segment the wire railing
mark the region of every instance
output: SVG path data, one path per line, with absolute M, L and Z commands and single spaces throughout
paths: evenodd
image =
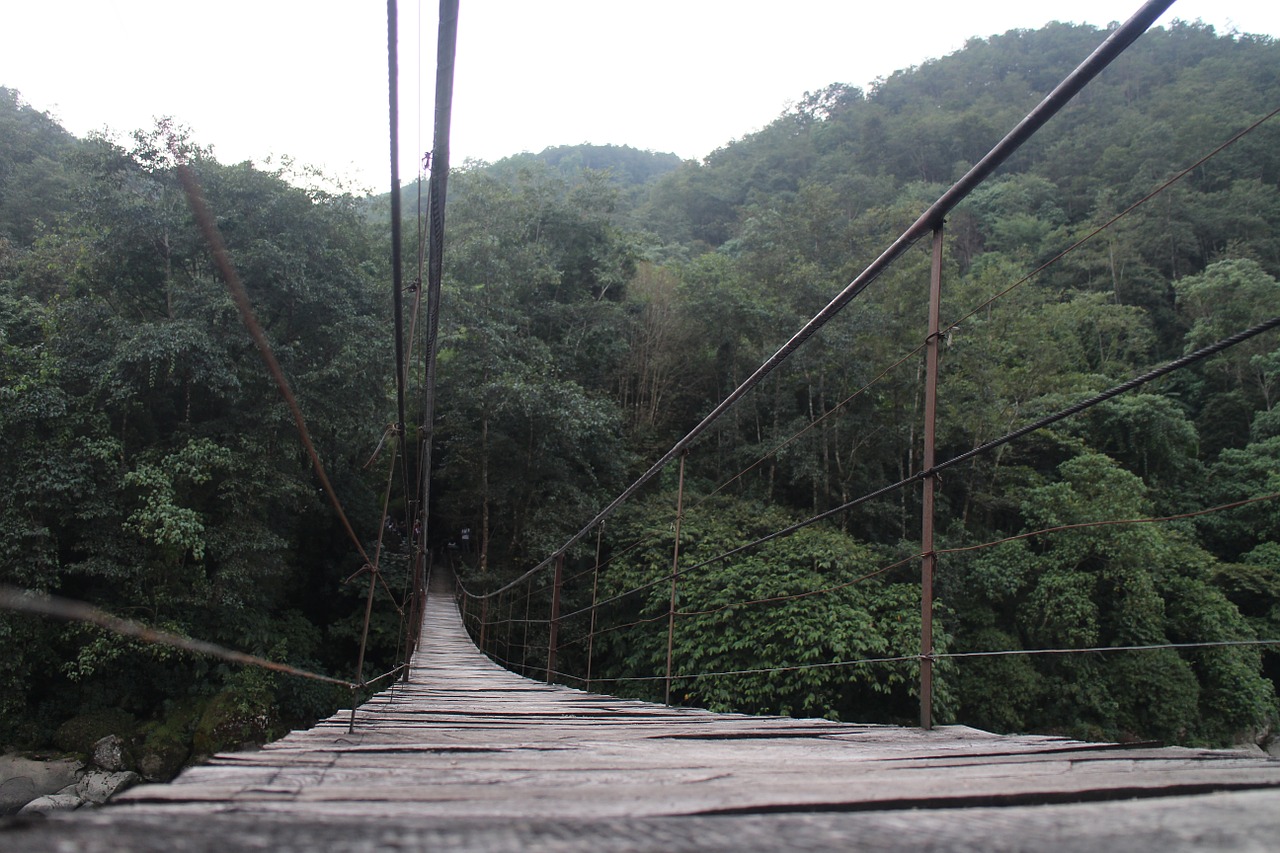
M 508 583 L 486 591 L 457 588 L 465 625 L 489 656 L 517 671 L 592 688 L 632 684 L 663 684 L 669 701 L 673 685 L 710 679 L 834 669 L 894 667 L 918 680 L 921 725 L 929 728 L 934 718 L 931 673 L 935 663 L 983 657 L 1103 654 L 1124 651 L 1265 647 L 1279 645 L 1274 639 L 1227 639 L 1063 648 L 951 650 L 933 623 L 931 579 L 938 558 L 1086 528 L 1171 523 L 1275 499 L 1277 494 L 1255 496 L 1179 514 L 1055 525 L 979 543 L 937 548 L 933 541 L 933 493 L 941 473 L 1280 327 L 1280 317 L 1271 318 L 943 460 L 936 460 L 933 434 L 939 378 L 938 355 L 943 337 L 965 320 L 996 303 L 1280 112 L 1271 112 L 1036 269 L 944 326 L 939 320 L 944 218 L 1172 4 L 1151 1 L 1115 32 L 961 180 L 950 188 L 875 260 L 681 440 L 549 557 Z M 925 235 L 933 236 L 930 324 L 921 342 L 882 368 L 871 380 L 716 487 L 685 497 L 683 466 L 671 526 L 601 549 L 606 522 L 671 463 L 690 454 L 712 425 L 789 358 Z M 715 512 L 715 497 L 823 422 L 851 408 L 885 376 L 923 354 L 926 362 L 923 453 L 911 474 L 818 513 L 719 550 L 691 549 L 681 541 L 680 525 L 692 512 Z M 677 624 L 836 596 L 887 576 L 906 575 L 919 587 L 918 649 L 828 660 L 801 660 L 814 649 L 793 649 L 794 661 L 777 665 L 724 668 L 671 659 L 672 639 Z M 414 593 L 393 591 L 380 571 L 381 535 L 371 559 L 351 526 L 311 443 L 300 412 L 257 324 L 190 170 L 178 167 L 197 219 L 273 376 L 290 406 L 317 474 L 364 565 L 356 574 L 371 573 L 365 613 L 366 632 L 374 596 L 380 589 L 402 617 L 404 662 L 371 679 L 363 677 L 363 646 L 354 681 L 344 681 L 141 626 L 77 604 L 0 589 L 0 607 L 88 622 L 117 633 L 217 658 L 356 689 L 404 674 L 416 635 L 423 586 L 418 580 L 427 532 L 414 533 Z M 869 567 L 846 565 L 822 585 L 724 600 L 714 590 L 689 586 L 725 565 L 760 552 L 772 544 L 919 484 L 922 489 L 922 534 L 919 548 Z M 615 665 L 633 633 L 667 648 L 665 672 L 600 675 L 596 641 L 608 641 Z M 630 583 L 611 577 L 609 570 L 642 548 L 663 556 L 643 578 Z M 419 453 L 420 507 L 428 504 L 429 449 Z M 384 503 L 384 517 L 401 452 L 393 452 Z M 404 388 L 398 387 L 399 422 L 392 431 L 404 439 Z M 431 358 L 438 312 L 428 322 L 426 353 Z M 409 374 L 399 360 L 395 369 L 398 386 Z M 432 246 L 442 242 L 434 228 L 443 223 L 433 220 Z M 429 440 L 431 418 L 428 404 L 424 430 Z M 428 310 L 439 312 L 438 288 Z
M 672 685 L 706 679 L 839 668 L 893 667 L 915 679 L 923 728 L 934 721 L 933 666 L 970 658 L 1276 646 L 1278 640 L 1211 637 L 1189 642 L 1156 642 L 1062 648 L 954 649 L 933 621 L 932 577 L 940 558 L 1073 530 L 1168 523 L 1224 512 L 1277 496 L 1250 497 L 1180 514 L 1092 521 L 1037 529 L 980 543 L 940 548 L 934 544 L 934 490 L 945 472 L 1219 354 L 1280 326 L 1280 317 L 1266 319 L 1204 347 L 1065 406 L 942 460 L 937 458 L 935 431 L 941 341 L 961 323 L 994 305 L 1107 230 L 1279 113 L 1275 110 L 1237 132 L 1122 211 L 1016 281 L 944 324 L 940 318 L 945 217 L 1172 4 L 1152 1 L 1119 28 L 975 166 L 754 373 L 553 554 L 509 582 L 486 589 L 457 588 L 465 624 L 488 655 L 519 672 L 590 688 L 631 684 L 664 685 L 663 696 L 672 697 Z M 582 545 L 659 474 L 690 453 L 707 430 L 926 234 L 933 235 L 929 320 L 922 342 L 880 369 L 868 383 L 775 445 L 764 455 L 713 488 L 685 498 L 682 466 L 669 526 L 654 527 L 588 556 Z M 691 511 L 714 511 L 715 497 L 823 422 L 850 408 L 886 375 L 924 354 L 922 445 L 915 467 L 907 475 L 802 520 L 787 524 L 710 553 L 682 541 L 678 528 Z M 699 660 L 672 660 L 670 652 L 676 625 L 835 596 L 890 577 L 915 585 L 917 645 L 909 649 L 901 643 L 883 653 L 817 661 L 812 648 L 791 649 L 795 661 L 780 665 L 717 668 Z M 920 485 L 921 535 L 918 548 L 867 567 L 846 566 L 818 585 L 726 600 L 709 580 L 717 569 L 765 551 L 770 544 L 849 514 L 854 509 L 901 493 Z M 600 675 L 597 640 L 610 644 L 610 674 Z M 611 571 L 625 562 L 629 579 L 611 577 Z M 644 645 L 649 663 L 627 650 Z M 667 664 L 660 664 L 664 632 Z M 658 672 L 636 672 L 656 662 Z M 575 565 L 565 580 L 565 561 Z
M 421 238 L 408 345 L 403 334 L 399 167 L 397 0 L 388 0 L 387 7 L 392 229 L 391 234 L 392 302 L 394 310 L 394 378 L 397 419 L 385 432 L 368 465 L 376 460 L 388 438 L 393 438 L 390 467 L 381 505 L 381 519 L 370 550 L 355 528 L 315 446 L 297 398 L 263 330 L 199 182 L 196 170 L 171 132 L 169 142 L 177 178 L 185 194 L 194 219 L 243 322 L 290 413 L 312 469 L 361 565 L 344 583 L 369 575 L 354 677 L 347 681 L 124 619 L 86 603 L 0 585 L 0 609 L 93 625 L 113 634 L 235 664 L 344 687 L 352 692 L 351 727 L 355 724 L 356 694 L 386 681 L 408 678 L 409 662 L 417 643 L 428 572 L 425 523 L 429 492 L 431 406 L 443 234 L 444 183 L 448 172 L 449 111 L 452 97 L 452 55 L 456 42 L 457 0 L 441 1 L 436 103 L 435 153 L 430 157 L 432 185 L 429 256 L 425 254 L 426 236 Z M 405 400 L 410 373 L 407 363 L 423 301 L 423 263 L 430 267 L 425 291 L 429 299 L 422 372 L 424 425 L 418 455 L 420 489 L 415 492 L 409 483 Z M 398 592 L 389 586 L 382 560 L 390 551 L 383 540 L 391 526 L 390 505 L 397 471 L 400 475 L 404 507 L 418 507 L 415 524 L 410 513 L 404 517 L 405 534 L 412 529 L 404 588 Z M 380 591 L 399 618 L 397 663 L 381 674 L 366 675 L 365 666 L 375 599 Z

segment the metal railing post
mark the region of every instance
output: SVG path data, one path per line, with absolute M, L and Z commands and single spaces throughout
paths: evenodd
M 590 691 L 592 673 L 594 638 L 597 616 L 598 584 L 600 565 L 601 544 L 604 525 L 603 521 L 598 529 L 593 577 L 592 600 L 590 611 L 590 622 L 588 640 L 585 689 Z
M 525 674 L 527 670 L 528 632 L 532 592 L 532 579 L 529 579 L 526 591 L 526 604 L 523 623 L 521 654 L 521 673 Z
M 506 639 L 505 632 L 499 630 L 499 626 L 504 619 L 503 612 L 503 605 L 506 592 L 500 592 L 497 599 L 495 611 L 494 629 L 494 645 L 495 655 L 499 654 L 497 649 L 502 648 L 501 659 L 505 662 L 509 655 L 509 649 L 505 648 Z
M 406 684 L 409 680 L 411 662 L 419 641 L 423 612 L 421 597 L 423 589 L 422 579 L 423 565 L 423 557 L 419 542 L 415 539 L 412 545 L 413 557 L 411 564 L 412 581 L 411 588 L 411 597 L 408 603 L 408 611 L 409 615 L 405 638 L 405 650 L 404 667 L 400 680 Z
M 550 683 L 555 670 L 559 627 L 560 598 L 563 578 L 564 552 L 560 552 L 556 557 L 552 596 L 549 630 L 546 682 Z
M 937 477 L 932 471 L 936 461 L 936 411 L 939 364 L 939 345 L 941 286 L 944 239 L 944 228 L 940 223 L 933 231 L 933 249 L 930 281 L 928 319 L 928 335 L 926 339 L 926 363 L 922 463 L 925 474 L 922 480 L 921 606 L 920 697 L 920 725 L 925 730 L 932 728 L 933 648 L 932 610 L 933 606 L 933 575 L 936 563 L 934 544 L 934 518 Z
M 679 557 L 679 546 L 683 512 L 683 498 L 685 463 L 688 453 L 687 449 L 681 453 L 679 468 L 676 514 L 674 526 L 674 540 L 672 566 L 671 587 L 669 610 L 664 703 L 670 705 L 673 661 L 674 625 L 677 603 L 677 592 Z

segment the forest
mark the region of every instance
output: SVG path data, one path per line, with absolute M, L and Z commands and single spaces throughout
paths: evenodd
M 73 137 L 11 90 L 0 92 L 0 583 L 65 596 L 162 629 L 349 678 L 364 605 L 364 586 L 345 582 L 360 568 L 192 220 L 174 165 L 191 163 L 353 524 L 372 548 L 382 524 L 382 466 L 365 467 L 395 416 L 387 198 L 354 198 L 288 170 L 224 164 L 168 120 L 123 140 Z M 804 95 L 771 123 L 694 162 L 620 146 L 569 146 L 456 167 L 450 176 L 428 544 L 443 552 L 465 527 L 476 539 L 458 566 L 468 587 L 494 590 L 549 557 L 827 303 L 1106 36 L 1095 26 L 1056 24 L 970 40 L 962 50 L 857 88 L 837 83 Z M 935 638 L 939 650 L 970 652 L 1157 646 L 1105 654 L 1010 655 L 943 660 L 935 676 L 936 719 L 993 730 L 1194 744 L 1269 743 L 1279 714 L 1280 635 L 1280 343 L 1270 332 L 947 472 L 940 482 Z M 945 251 L 938 455 L 953 456 L 1280 312 L 1280 121 L 1261 121 L 1280 105 L 1280 43 L 1178 21 L 1145 35 L 950 217 Z M 713 709 L 911 723 L 916 705 L 920 618 L 920 492 L 902 489 L 688 575 L 672 654 L 683 673 L 737 673 L 685 680 L 673 701 Z M 929 248 L 919 244 L 714 427 L 685 458 L 680 559 L 694 565 L 919 472 Z M 180 763 L 326 715 L 347 699 L 343 691 L 122 639 L 84 625 L 0 613 L 0 743 L 74 750 L 109 726 Z M 603 632 L 590 662 L 603 690 L 660 699 L 664 664 L 677 483 L 674 467 L 621 507 L 600 531 Z M 394 660 L 403 628 L 392 609 L 378 608 L 367 676 Z M 590 602 L 595 536 L 570 554 L 569 608 Z M 391 537 L 388 580 L 404 572 L 409 546 Z M 582 647 L 564 653 L 559 669 L 582 672 Z M 1165 520 L 1062 529 L 1099 520 Z M 404 244 L 420 242 L 410 215 Z

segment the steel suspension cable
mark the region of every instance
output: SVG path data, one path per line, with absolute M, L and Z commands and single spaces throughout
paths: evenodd
M 940 334 L 946 335 L 964 322 L 1075 251 L 1098 235 L 1107 230 L 1145 204 L 1155 198 L 1232 145 L 1270 120 L 1280 114 L 1280 106 L 1239 131 L 1194 162 L 1160 184 L 1145 195 L 1036 268 L 947 325 Z
M 354 530 L 332 485 L 312 441 L 299 405 L 266 337 L 253 311 L 249 298 L 205 200 L 201 189 L 192 169 L 186 163 L 178 163 L 176 171 L 198 226 L 211 251 L 214 262 L 221 274 L 240 313 L 242 319 L 292 415 L 302 443 L 310 459 L 313 469 L 354 547 L 368 566 L 371 562 Z
M 426 339 L 423 356 L 425 360 L 420 464 L 423 525 L 422 541 L 428 541 L 431 491 L 430 487 L 434 440 L 436 376 L 444 241 L 445 209 L 450 151 L 450 132 L 459 0 L 440 0 L 434 122 L 428 204 L 427 322 L 425 331 Z
M 946 334 L 974 315 L 1010 293 L 1045 270 L 1061 261 L 1095 237 L 1109 229 L 1238 141 L 1280 113 L 1279 107 L 1239 131 L 1111 218 L 1045 262 L 949 324 L 940 334 Z M 890 372 L 924 349 L 923 342 L 904 355 L 864 385 L 788 437 L 697 501 L 691 508 L 695 508 L 747 474 L 848 405 L 855 399 L 863 395 Z
M 731 408 L 881 275 L 887 268 L 921 238 L 933 232 L 953 209 L 1023 145 L 1033 135 L 1153 24 L 1173 4 L 1174 0 L 1149 0 L 1128 20 L 1114 31 L 974 166 L 945 192 L 884 251 L 691 430 L 656 461 L 646 471 L 559 548 L 557 554 L 566 551 L 606 519 L 660 472 Z M 555 558 L 553 554 L 505 586 L 486 595 L 495 595 L 549 566 Z
M 391 184 L 390 203 L 391 210 L 392 294 L 394 326 L 398 427 L 400 434 L 404 435 L 405 415 L 405 382 L 402 301 L 402 205 L 399 170 L 398 40 L 398 15 L 397 0 L 387 0 L 387 39 L 388 73 L 390 171 Z

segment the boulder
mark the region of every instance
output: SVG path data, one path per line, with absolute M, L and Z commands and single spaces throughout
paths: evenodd
M 113 772 L 119 772 L 125 770 L 128 764 L 125 741 L 120 736 L 113 734 L 103 737 L 94 743 L 92 755 L 93 761 L 99 768 Z
M 63 723 L 55 732 L 54 743 L 59 749 L 91 756 L 96 742 L 109 735 L 114 734 L 127 738 L 133 735 L 137 727 L 136 719 L 130 714 L 120 709 L 104 708 L 90 713 L 81 714 Z
M 19 813 L 24 815 L 39 814 L 46 814 L 54 812 L 71 811 L 80 807 L 85 803 L 80 797 L 74 794 L 65 794 L 60 793 L 41 796 L 33 800 L 22 807 Z
M 225 749 L 244 749 L 270 740 L 275 713 L 268 697 L 227 688 L 215 696 L 207 705 L 195 729 L 191 750 L 198 755 L 210 755 Z
M 155 782 L 169 781 L 180 771 L 187 761 L 190 752 L 192 731 L 198 718 L 196 714 L 175 715 L 161 724 L 156 724 L 150 728 L 142 744 L 134 750 L 137 760 L 135 769 L 148 781 Z
M 0 816 L 6 816 L 14 814 L 21 810 L 24 806 L 40 795 L 30 777 L 18 776 L 0 781 Z
M 50 761 L 40 761 L 13 754 L 0 756 L 0 816 L 14 814 L 25 805 L 38 797 L 60 791 L 77 782 L 79 772 L 84 768 L 83 762 L 73 759 L 58 759 Z
M 85 772 L 76 785 L 76 794 L 87 803 L 101 804 L 117 793 L 143 781 L 138 774 L 130 771 L 113 773 L 101 770 L 90 770 Z
M 151 782 L 166 782 L 172 780 L 183 767 L 189 752 L 185 748 L 159 749 L 148 749 L 143 752 L 142 757 L 138 763 L 138 770 L 144 779 Z

